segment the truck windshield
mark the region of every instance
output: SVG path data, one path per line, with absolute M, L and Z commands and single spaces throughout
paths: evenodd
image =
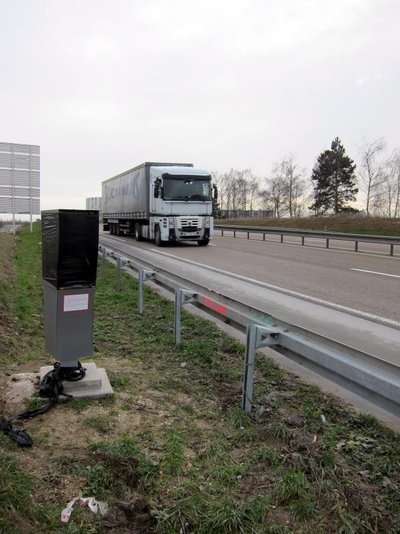
M 164 192 L 163 196 L 164 200 L 174 200 L 197 201 L 211 201 L 211 184 L 210 179 L 199 179 L 199 177 L 184 177 L 182 178 L 164 178 Z

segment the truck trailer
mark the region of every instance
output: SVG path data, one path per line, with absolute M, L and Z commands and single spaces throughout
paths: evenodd
M 196 241 L 201 246 L 207 246 L 213 232 L 213 201 L 217 196 L 217 189 L 212 186 L 210 173 L 206 170 L 194 167 L 191 163 L 162 163 L 146 162 L 102 182 L 103 216 L 103 229 L 114 235 L 134 235 L 137 241 L 144 239 L 154 240 L 157 246 L 184 241 Z

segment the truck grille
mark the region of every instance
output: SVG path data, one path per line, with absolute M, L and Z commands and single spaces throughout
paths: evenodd
M 200 217 L 180 217 L 178 221 L 178 228 L 182 230 L 189 231 L 195 231 L 201 227 L 200 221 Z

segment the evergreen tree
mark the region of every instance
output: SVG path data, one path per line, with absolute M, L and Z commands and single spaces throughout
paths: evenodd
M 356 196 L 358 192 L 355 173 L 356 166 L 354 162 L 350 157 L 346 155 L 345 150 L 339 138 L 337 136 L 332 142 L 330 150 L 326 150 L 320 154 L 312 173 L 312 179 L 314 183 L 314 202 L 309 208 L 319 214 L 331 212 L 335 214 L 353 210 L 345 203 L 356 200 Z

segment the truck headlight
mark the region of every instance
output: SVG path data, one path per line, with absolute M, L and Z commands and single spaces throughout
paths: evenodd
M 210 217 L 205 217 L 204 220 L 204 224 L 205 228 L 209 228 L 210 226 Z
M 175 228 L 175 218 L 173 217 L 169 217 L 169 228 Z

